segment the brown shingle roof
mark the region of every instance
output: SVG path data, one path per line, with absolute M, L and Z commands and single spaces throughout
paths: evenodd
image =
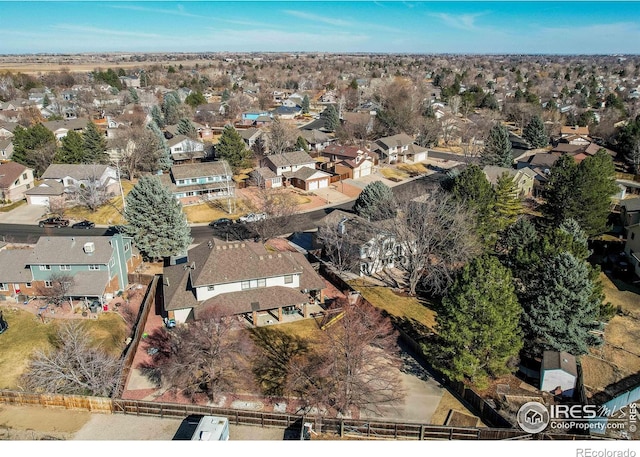
M 28 169 L 25 166 L 15 162 L 8 162 L 0 164 L 0 188 L 6 189 L 10 187 L 20 176 L 23 173 Z
M 207 300 L 194 309 L 194 317 L 197 319 L 211 309 L 215 309 L 224 314 L 235 314 L 267 310 L 282 307 L 299 305 L 308 302 L 309 298 L 307 294 L 303 294 L 300 290 L 281 286 L 272 287 L 233 292 L 217 296 Z

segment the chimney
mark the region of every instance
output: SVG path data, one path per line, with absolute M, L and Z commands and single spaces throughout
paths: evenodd
M 86 254 L 92 254 L 95 250 L 95 246 L 94 242 L 86 242 L 84 245 L 83 249 Z

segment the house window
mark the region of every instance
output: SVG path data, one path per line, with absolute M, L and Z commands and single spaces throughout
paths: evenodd
M 257 282 L 257 287 L 266 287 L 266 279 L 258 279 Z
M 250 288 L 250 281 L 242 281 L 241 283 L 241 287 L 244 291 L 245 290 Z
M 22 179 L 26 180 L 27 178 L 27 173 L 23 173 L 22 178 Z
M 182 180 L 178 180 L 177 183 L 178 185 L 182 185 L 185 184 L 185 180 L 181 179 Z
M 285 284 L 289 284 L 293 283 L 293 275 L 285 275 L 284 278 L 284 282 Z
M 191 183 L 193 184 L 197 184 L 198 182 L 197 178 L 191 178 Z
M 32 287 L 32 283 L 31 282 L 27 282 L 26 284 L 25 282 L 25 286 L 26 288 L 30 288 Z
M 50 270 L 51 270 L 51 266 L 49 265 L 40 265 L 39 268 L 41 271 Z
M 130 248 L 130 246 L 127 242 L 124 246 L 124 252 L 128 252 Z
M 0 291 L 8 291 L 8 284 L 6 283 L 0 283 Z
M 70 271 L 71 269 L 70 265 L 60 265 L 59 268 L 62 271 Z
M 100 270 L 100 266 L 98 265 L 89 265 L 89 270 Z
M 52 281 L 48 280 L 44 281 L 44 284 L 46 288 L 50 288 L 53 287 Z
M 215 286 L 213 285 L 209 285 L 208 287 L 207 285 L 207 290 L 209 291 L 213 291 L 215 290 Z

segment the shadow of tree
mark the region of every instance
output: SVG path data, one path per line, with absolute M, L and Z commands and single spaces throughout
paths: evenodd
M 284 393 L 286 380 L 289 373 L 289 362 L 295 356 L 309 352 L 308 342 L 299 337 L 290 335 L 282 331 L 268 327 L 259 327 L 251 330 L 251 336 L 258 349 L 258 355 L 254 363 L 254 372 L 257 381 L 263 393 L 270 396 L 282 396 Z

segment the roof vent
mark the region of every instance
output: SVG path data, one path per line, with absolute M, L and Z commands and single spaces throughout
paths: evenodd
M 87 242 L 86 244 L 85 242 L 83 249 L 85 253 L 89 254 L 95 252 L 95 246 L 94 242 Z

